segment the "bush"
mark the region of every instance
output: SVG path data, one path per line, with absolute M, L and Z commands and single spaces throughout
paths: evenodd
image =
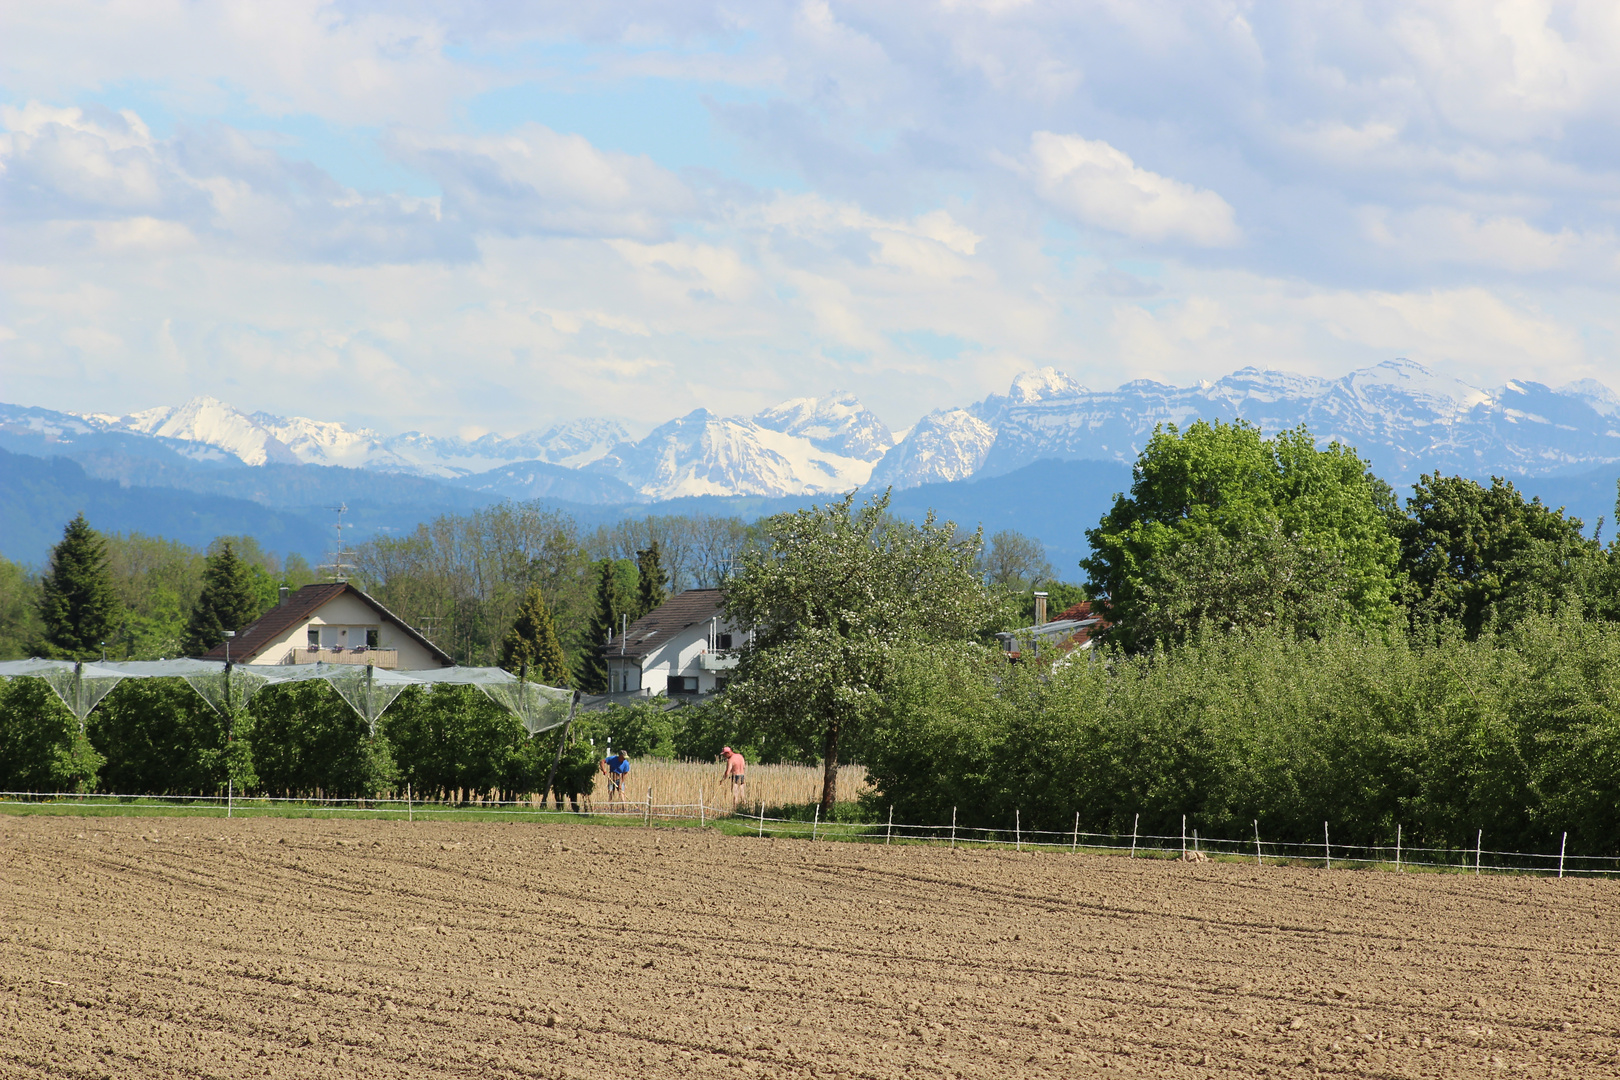
M 0 681 L 0 790 L 45 792 L 94 790 L 105 759 L 79 731 L 77 720 L 43 680 L 32 677 Z
M 371 737 L 367 723 L 330 686 L 312 681 L 266 687 L 251 702 L 257 772 L 264 790 L 281 795 L 311 795 L 317 792 L 334 797 L 371 797 L 394 788 L 398 778 L 392 751 L 385 736 Z
M 93 741 L 108 760 L 100 776 L 103 789 L 122 794 L 211 794 L 226 787 L 226 721 L 181 679 L 157 679 L 131 679 L 121 682 L 90 715 L 89 728 Z

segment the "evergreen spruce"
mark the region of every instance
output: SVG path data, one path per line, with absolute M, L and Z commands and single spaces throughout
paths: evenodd
M 531 586 L 512 628 L 502 640 L 500 666 L 524 678 L 551 686 L 567 686 L 569 681 L 568 669 L 552 618 L 539 586 Z
M 40 653 L 66 659 L 100 659 L 102 646 L 117 625 L 119 607 L 102 537 L 90 527 L 81 511 L 65 528 L 62 541 L 53 549 L 49 569 L 41 583 L 39 610 L 44 633 Z
M 635 608 L 631 613 L 631 622 L 657 609 L 667 598 L 668 576 L 661 564 L 661 551 L 655 539 L 648 548 L 637 552 L 637 560 L 639 579 Z
M 191 612 L 182 644 L 183 652 L 189 656 L 201 656 L 224 641 L 224 631 L 239 631 L 257 618 L 260 606 L 247 565 L 237 557 L 231 544 L 226 542 L 217 553 L 206 558 L 201 592 Z
M 588 644 L 580 666 L 579 689 L 586 693 L 601 694 L 608 692 L 609 686 L 607 665 L 604 651 L 609 640 L 620 632 L 620 615 L 625 609 L 616 581 L 614 561 L 610 558 L 601 560 L 596 564 L 597 582 L 595 602 L 587 636 Z

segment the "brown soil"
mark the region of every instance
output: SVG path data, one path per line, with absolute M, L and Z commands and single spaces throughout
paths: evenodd
M 293 1077 L 1080 1076 L 1190 1077 L 1487 1075 L 1506 1068 L 1535 1076 L 1620 1076 L 1616 882 L 1311 870 L 726 837 L 697 830 L 369 821 L 112 819 L 0 817 L 0 1075 L 71 1077 Z

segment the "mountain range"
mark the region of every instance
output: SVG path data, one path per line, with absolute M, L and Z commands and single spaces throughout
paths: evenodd
M 1405 360 L 1392 360 L 1333 380 L 1251 367 L 1185 388 L 1144 380 L 1094 392 L 1053 367 L 1018 374 L 1006 393 L 930 414 L 897 433 L 848 392 L 790 400 L 747 417 L 721 416 L 702 408 L 661 424 L 638 440 L 616 419 L 585 417 L 513 435 L 460 439 L 412 431 L 394 435 L 324 420 L 244 412 L 208 396 L 119 416 L 0 404 L 0 447 L 15 454 L 72 459 L 90 480 L 244 501 L 307 519 L 321 518 L 329 504 L 348 503 L 362 535 L 395 532 L 434 515 L 509 498 L 548 500 L 605 519 L 672 505 L 788 505 L 857 488 L 925 489 L 952 505 L 951 484 L 1001 504 L 1021 483 L 1051 483 L 1061 474 L 1030 468 L 1044 462 L 1092 463 L 1094 478 L 1067 528 L 1045 515 L 1048 547 L 1066 554 L 1128 480 L 1128 468 L 1158 423 L 1186 424 L 1199 419 L 1248 420 L 1270 433 L 1304 424 L 1319 441 L 1338 440 L 1356 447 L 1377 473 L 1400 488 L 1429 471 L 1515 478 L 1528 490 L 1570 489 L 1588 522 L 1612 506 L 1614 465 L 1620 462 L 1620 396 L 1592 379 L 1554 388 L 1522 380 L 1484 390 Z M 35 551 L 18 550 L 0 529 L 0 554 L 37 559 Z M 1029 493 L 1032 499 L 1064 497 L 1048 489 Z M 956 508 L 972 518 L 973 500 Z M 1093 491 L 1107 477 L 1108 494 Z

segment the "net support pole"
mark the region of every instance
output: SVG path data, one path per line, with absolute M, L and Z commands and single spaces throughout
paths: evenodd
M 578 699 L 578 691 L 570 694 L 570 704 L 567 716 L 565 720 L 556 753 L 548 775 L 544 797 L 549 798 L 553 792 L 555 779 L 574 715 Z M 559 812 L 561 809 L 561 797 L 559 793 L 557 801 Z

